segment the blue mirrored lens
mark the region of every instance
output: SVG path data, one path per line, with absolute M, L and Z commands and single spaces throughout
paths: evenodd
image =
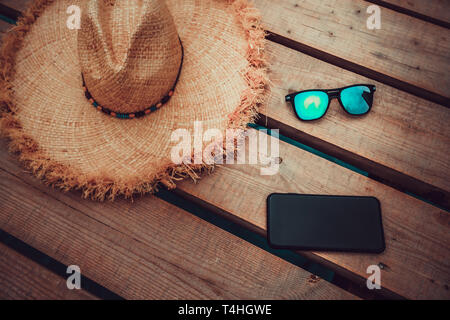
M 324 92 L 320 91 L 311 91 L 302 93 L 296 95 L 294 101 L 295 109 L 298 116 L 303 120 L 315 120 L 321 118 L 325 113 L 327 109 L 329 101 L 328 95 Z
M 366 86 L 355 86 L 342 90 L 340 97 L 342 103 L 345 110 L 351 114 L 356 115 L 360 115 L 364 114 L 368 112 L 371 106 L 373 99 L 373 94 L 370 89 Z

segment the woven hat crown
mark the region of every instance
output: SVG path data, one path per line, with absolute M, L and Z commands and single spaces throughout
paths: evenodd
M 87 88 L 92 96 L 100 105 L 118 113 L 127 113 L 138 112 L 158 103 L 169 94 L 175 83 L 181 66 L 182 48 L 174 22 L 164 0 L 88 0 L 82 12 L 81 25 L 78 35 L 78 53 L 83 77 Z

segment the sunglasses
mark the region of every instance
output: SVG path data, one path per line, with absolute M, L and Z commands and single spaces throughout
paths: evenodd
M 308 121 L 317 120 L 323 117 L 326 113 L 332 99 L 337 98 L 345 111 L 350 115 L 361 116 L 367 114 L 372 108 L 374 93 L 376 89 L 375 85 L 359 84 L 337 89 L 323 90 L 307 90 L 287 95 L 286 97 L 286 101 L 291 103 L 298 118 L 303 121 Z

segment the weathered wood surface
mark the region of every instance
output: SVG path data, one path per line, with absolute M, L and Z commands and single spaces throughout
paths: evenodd
M 366 10 L 370 3 L 362 0 L 338 0 L 323 1 L 307 0 L 300 1 L 292 0 L 254 0 L 255 4 L 261 11 L 263 15 L 263 20 L 269 31 L 273 32 L 360 65 L 445 97 L 450 97 L 447 89 L 450 85 L 450 66 L 448 62 L 450 58 L 450 30 L 382 7 L 382 30 L 367 30 L 366 23 L 368 17 Z M 3 3 L 8 5 L 22 12 L 29 0 L 3 0 Z
M 317 252 L 312 254 L 344 268 L 362 277 L 366 277 L 367 266 L 381 264 L 387 267 L 382 271 L 383 287 L 407 298 L 450 298 L 449 286 L 450 282 L 450 220 L 449 213 L 407 195 L 389 187 L 291 145 L 280 142 L 280 156 L 282 160 L 278 174 L 271 176 L 261 176 L 259 165 L 227 165 L 217 169 L 213 175 L 203 178 L 200 184 L 195 185 L 187 181 L 180 183 L 178 190 L 188 196 L 200 199 L 206 204 L 239 218 L 262 230 L 266 230 L 266 197 L 273 192 L 290 193 L 375 196 L 380 199 L 387 247 L 385 252 L 380 255 Z
M 32 0 L 0 0 L 0 3 L 4 4 L 4 5 L 9 7 L 18 11 L 23 11 L 31 1 Z
M 261 10 L 266 27 L 270 31 L 376 71 L 448 98 L 450 83 L 450 40 L 450 33 L 448 29 L 431 24 L 388 9 L 382 9 L 382 30 L 368 30 L 366 24 L 367 19 L 366 8 L 371 4 L 361 0 L 318 1 L 312 0 L 299 1 L 295 0 L 282 0 L 278 1 L 264 0 L 255 0 L 256 6 Z
M 6 153 L 4 143 L 2 143 L 0 157 L 0 228 L 66 265 L 79 265 L 83 274 L 123 297 L 137 299 L 265 299 L 354 299 L 352 295 L 323 280 L 317 282 L 311 274 L 231 234 L 157 198 L 148 196 L 133 202 L 123 200 L 111 203 L 99 203 L 88 200 L 80 200 L 79 193 L 64 193 L 46 187 L 19 167 L 16 160 Z
M 420 0 L 384 0 L 384 2 L 392 4 L 421 14 L 427 16 L 450 23 L 450 0 L 426 0 L 428 1 Z M 29 2 L 31 0 L 0 0 L 0 4 L 1 3 L 10 7 L 16 10 L 23 10 Z
M 60 300 L 64 299 L 77 300 L 86 300 L 97 299 L 96 297 L 82 289 L 78 290 L 69 290 L 66 284 L 66 280 L 13 250 L 1 243 L 0 244 L 0 299 L 5 300 Z
M 106 248 L 91 249 L 96 258 L 83 264 L 89 266 L 86 275 L 104 284 L 105 279 L 110 278 L 107 284 L 118 293 L 131 298 L 159 298 L 163 297 L 174 298 L 271 298 L 336 298 L 351 299 L 356 297 L 324 281 L 311 280 L 311 274 L 300 269 L 211 225 L 157 199 L 151 199 L 148 205 L 153 213 L 161 211 L 172 218 L 160 216 L 153 228 L 154 232 L 162 235 L 146 246 L 146 248 L 160 244 L 159 253 L 174 246 L 180 247 L 185 257 L 170 254 L 174 262 L 162 262 L 154 257 L 142 266 L 137 266 L 135 261 L 130 261 L 129 257 L 120 257 L 121 253 L 114 251 L 108 261 L 116 260 L 117 266 L 105 265 L 102 254 L 110 255 Z M 20 234 L 14 235 L 37 240 L 32 243 L 39 249 L 60 260 L 67 262 L 77 259 L 85 261 L 82 248 L 93 248 L 97 245 L 111 244 L 103 240 L 96 243 L 90 236 L 86 236 L 87 240 L 80 241 L 78 248 L 71 245 L 70 236 L 48 244 L 45 239 L 37 239 L 39 234 L 50 232 L 76 236 L 76 232 L 64 231 L 63 225 L 47 224 L 36 224 L 34 231 L 16 227 Z M 1 172 L 9 177 L 10 184 L 22 190 L 23 197 L 33 200 L 26 211 L 27 203 L 21 203 L 22 208 L 13 211 L 23 213 L 18 219 L 33 219 L 33 215 L 25 214 L 31 210 L 36 217 L 44 213 L 36 211 L 35 207 L 40 208 L 43 201 L 51 205 L 55 200 L 5 172 Z M 142 281 L 136 276 L 129 276 L 136 270 L 143 272 L 162 263 L 167 265 L 169 274 L 159 281 L 151 281 L 164 275 L 164 270 L 157 272 L 149 271 L 148 281 Z M 79 226 L 88 221 L 90 225 L 94 225 L 93 232 L 100 226 L 88 218 L 80 220 L 74 220 L 64 228 Z M 85 211 L 91 205 L 96 206 L 96 215 L 109 210 L 87 201 L 81 204 Z M 75 211 L 55 201 L 55 206 L 72 218 Z M 119 235 L 122 228 L 129 232 L 130 221 L 116 222 Z M 109 204 L 114 207 L 115 218 L 120 220 L 129 218 L 122 216 L 120 206 Z M 72 196 L 70 206 L 80 207 L 77 195 Z M 184 279 L 185 283 L 181 288 L 170 289 L 169 279 L 177 286 Z M 9 227 L 11 211 L 0 207 L 3 217 L 7 214 Z M 117 267 L 124 268 L 123 275 L 111 274 Z M 64 241 L 66 246 L 73 248 L 74 254 L 61 249 Z M 168 226 L 164 229 L 171 235 L 167 240 L 162 236 L 164 230 L 160 225 Z M 132 290 L 133 286 L 149 286 L 136 292 Z M 147 240 L 152 238 L 148 228 L 143 236 Z M 138 219 L 134 219 L 132 224 L 137 228 L 142 222 Z M 133 246 L 134 236 L 129 234 L 128 245 Z M 57 211 L 50 210 L 47 217 L 51 220 L 51 215 L 57 215 Z M 147 210 L 134 207 L 132 211 L 141 212 Z M 192 288 L 188 288 L 187 279 L 193 282 Z M 130 204 L 125 201 L 126 210 L 130 210 Z M 21 169 L 15 168 L 17 174 L 23 174 Z M 4 193 L 8 193 L 9 186 L 5 186 Z M 54 220 L 61 222 L 61 218 L 54 216 Z M 171 222 L 175 222 L 179 227 L 175 229 Z M 27 193 L 37 194 L 34 198 Z M 35 188 L 45 188 L 37 184 Z M 4 230 L 12 231 L 4 225 Z M 146 252 L 145 255 L 151 256 L 151 252 Z M 108 230 L 107 226 L 102 226 L 104 230 Z M 7 149 L 3 142 L 2 149 Z M 96 261 L 103 261 L 98 266 Z M 184 274 L 183 269 L 190 270 Z M 1 156 L 7 157 L 4 151 Z M 164 240 L 170 241 L 165 245 Z M 127 263 L 132 267 L 126 268 Z M 151 294 L 152 289 L 157 292 Z M 112 215 L 109 211 L 108 217 Z M 111 237 L 107 240 L 113 241 Z
M 201 184 L 194 186 L 187 182 L 182 184 L 180 192 L 196 197 L 219 210 L 225 211 L 261 229 L 265 229 L 265 197 L 273 192 L 374 195 L 381 199 L 387 244 L 387 251 L 381 256 L 325 253 L 314 254 L 365 278 L 367 265 L 382 263 L 385 267 L 382 277 L 383 286 L 407 298 L 449 298 L 449 220 L 448 213 L 431 206 L 293 147 L 282 144 L 281 155 L 283 159 L 280 175 L 272 177 L 260 177 L 258 167 L 238 166 L 219 168 L 214 176 L 205 178 Z M 382 11 L 383 30 L 367 31 L 365 9 L 370 4 L 362 1 L 303 1 L 295 4 L 293 0 L 276 1 L 256 0 L 256 5 L 262 9 L 264 21 L 270 30 L 286 37 L 436 93 L 448 96 L 447 90 L 449 79 L 449 43 L 446 29 L 386 9 Z M 412 106 L 416 112 L 435 110 L 447 120 L 448 114 L 439 107 L 378 83 L 379 90 L 377 94 L 379 106 L 398 106 L 387 115 L 375 114 L 377 121 L 389 121 L 382 130 L 369 131 L 370 135 L 359 140 L 345 138 L 343 142 L 329 141 L 353 152 L 364 152 L 364 156 L 422 180 L 447 188 L 449 182 L 437 174 L 449 166 L 441 156 L 448 144 L 427 164 L 425 153 L 432 149 L 425 142 L 428 136 L 445 142 L 448 134 L 439 135 L 431 128 L 424 128 L 406 110 Z M 308 75 L 298 74 L 298 80 L 273 79 L 276 85 L 268 111 L 273 107 L 275 111 L 287 112 L 291 110 L 284 104 L 279 104 L 280 93 L 292 86 L 314 86 L 301 76 L 316 78 L 315 69 L 319 67 L 318 75 L 332 71 L 343 79 L 354 80 L 361 77 L 283 48 L 278 50 L 276 44 L 269 44 L 270 55 L 285 57 L 288 62 L 276 59 L 280 65 L 306 71 Z M 334 122 L 338 128 L 324 130 L 315 128 L 294 127 L 326 140 L 334 134 L 338 137 L 345 130 L 363 131 L 363 123 L 356 130 L 334 104 L 323 123 Z M 31 177 L 28 183 L 64 202 L 70 201 L 70 206 L 86 206 L 85 202 L 80 203 L 72 193 L 67 196 L 40 187 Z M 412 145 L 409 134 L 416 134 L 420 144 L 411 151 L 402 145 Z M 101 217 L 105 209 L 101 204 L 91 204 L 98 209 L 93 213 L 94 219 Z M 400 153 L 394 164 L 388 156 L 400 143 Z M 438 126 L 442 126 L 442 120 L 437 117 L 427 121 Z M 314 84 L 324 86 L 332 81 L 329 77 L 321 83 L 316 79 Z M 311 68 L 291 64 L 312 63 Z M 409 155 L 418 157 L 418 164 L 409 159 Z M 380 146 L 385 140 L 393 145 Z M 429 178 L 429 174 L 435 175 L 436 179 Z M 121 206 L 125 204 L 115 204 L 111 207 Z M 367 142 L 370 147 L 360 145 Z M 293 120 L 288 117 L 284 122 Z M 405 120 L 414 122 L 405 124 Z
M 10 24 L 2 20 L 0 20 L 0 41 L 1 41 L 3 37 L 6 32 L 11 26 Z
M 375 162 L 450 192 L 450 109 L 427 101 L 324 62 L 278 44 L 269 41 L 268 48 L 273 86 L 269 104 L 262 114 L 279 122 L 283 125 L 308 134 Z M 377 85 L 373 109 L 367 116 L 355 118 L 349 117 L 335 99 L 324 119 L 313 122 L 302 122 L 296 117 L 291 105 L 285 102 L 284 96 L 289 92 L 315 88 L 338 88 L 352 83 L 372 83 Z
M 420 0 L 383 0 L 386 2 L 408 10 L 439 20 L 450 23 L 450 0 L 426 0 L 428 1 Z

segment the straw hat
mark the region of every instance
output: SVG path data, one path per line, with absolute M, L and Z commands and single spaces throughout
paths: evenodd
M 175 181 L 188 177 L 197 178 L 201 172 L 212 168 L 208 163 L 191 163 L 175 164 L 171 159 L 171 135 L 177 128 L 194 132 L 194 121 L 202 121 L 203 130 L 212 129 L 243 128 L 252 121 L 267 97 L 267 79 L 264 56 L 264 33 L 257 10 L 244 0 L 231 0 L 36 0 L 5 38 L 1 56 L 1 131 L 10 141 L 10 148 L 33 173 L 48 184 L 65 190 L 80 189 L 85 197 L 101 200 L 121 195 L 129 197 L 137 193 L 155 192 L 160 184 L 175 188 Z M 72 18 L 67 8 L 74 5 L 81 8 L 81 24 L 79 30 L 68 28 L 67 21 Z

